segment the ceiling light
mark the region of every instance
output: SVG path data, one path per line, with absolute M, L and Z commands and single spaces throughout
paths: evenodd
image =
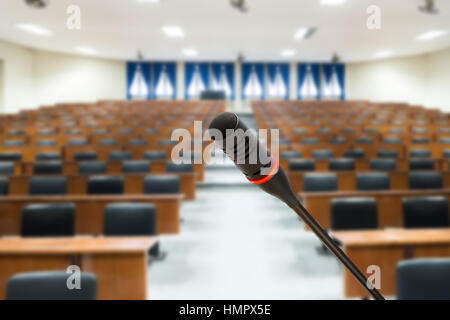
M 186 56 L 194 56 L 198 55 L 198 53 L 195 49 L 189 48 L 187 48 L 182 50 L 182 54 Z
M 394 51 L 390 50 L 383 50 L 381 51 L 380 51 L 374 54 L 374 57 L 377 58 L 384 58 L 390 56 L 392 56 L 394 53 Z
M 35 34 L 35 35 L 46 36 L 51 36 L 52 34 L 52 32 L 51 31 L 47 29 L 33 24 L 23 23 L 18 23 L 20 24 L 16 24 L 15 27 L 23 31 Z
M 346 0 L 320 0 L 320 3 L 321 5 L 334 6 L 342 5 L 346 3 Z
M 298 40 L 307 39 L 309 38 L 316 32 L 317 28 L 311 27 L 310 28 L 302 27 L 297 30 L 294 35 L 294 39 Z
M 295 53 L 297 53 L 295 49 L 285 49 L 281 51 L 281 56 L 286 57 L 291 57 L 295 55 L 297 54 Z
M 448 30 L 433 30 L 426 32 L 416 37 L 416 40 L 421 41 L 433 40 L 433 39 L 446 35 L 448 32 Z
M 182 28 L 178 26 L 164 26 L 163 28 L 162 26 L 162 30 L 166 35 L 167 37 L 172 38 L 182 38 L 185 36 L 184 32 Z
M 76 50 L 78 52 L 85 55 L 97 55 L 98 53 L 98 51 L 92 48 L 86 47 L 77 47 Z

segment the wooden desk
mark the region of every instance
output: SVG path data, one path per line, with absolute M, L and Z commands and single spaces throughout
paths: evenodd
M 396 294 L 396 277 L 395 275 L 397 263 L 403 260 L 415 258 L 450 257 L 450 228 L 446 229 L 416 229 L 410 230 L 402 229 L 367 231 L 359 231 L 337 232 L 333 235 L 343 242 L 345 252 L 362 272 L 366 273 L 367 267 L 371 265 L 376 265 L 380 267 L 381 271 L 381 287 L 380 292 L 387 296 L 392 296 Z M 343 281 L 344 279 L 344 293 L 345 297 L 367 297 L 367 292 L 360 286 L 349 272 L 344 270 Z
M 391 227 L 403 227 L 402 206 L 402 202 L 403 198 L 410 197 L 435 196 L 444 196 L 450 200 L 450 189 L 438 189 L 436 190 L 398 190 L 376 191 L 350 191 L 311 193 L 304 192 L 299 193 L 299 197 L 303 202 L 304 205 L 314 218 L 321 224 L 323 228 L 328 229 L 331 227 L 331 201 L 336 198 L 357 197 L 370 197 L 375 199 L 377 203 L 378 217 L 378 223 L 380 228 Z
M 157 243 L 157 237 L 74 237 L 72 238 L 0 238 L 0 299 L 5 299 L 7 280 L 16 273 L 55 270 L 66 270 L 71 265 L 76 265 L 80 267 L 82 272 L 91 272 L 97 275 L 97 299 L 137 299 L 142 300 L 147 299 L 147 251 Z
M 0 235 L 19 235 L 21 228 L 21 212 L 23 207 L 29 204 L 70 202 L 75 204 L 76 209 L 75 224 L 75 232 L 79 235 L 85 234 L 92 235 L 99 235 L 103 234 L 104 219 L 104 209 L 109 203 L 126 202 L 133 202 L 154 204 L 156 208 L 156 228 L 158 234 L 178 234 L 180 217 L 179 212 L 180 201 L 183 199 L 183 195 L 178 194 L 174 195 L 114 195 L 100 196 L 95 195 L 42 196 L 12 196 L 0 198 Z

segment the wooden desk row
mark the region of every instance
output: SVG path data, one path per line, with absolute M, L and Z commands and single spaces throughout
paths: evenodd
M 21 226 L 21 214 L 23 207 L 30 204 L 49 203 L 74 203 L 76 208 L 75 227 L 75 233 L 79 235 L 98 235 L 103 234 L 104 210 L 108 204 L 122 202 L 133 202 L 154 204 L 156 208 L 156 229 L 158 234 L 179 234 L 179 221 L 180 217 L 179 212 L 180 202 L 185 197 L 181 194 L 150 195 L 134 194 L 135 195 L 77 195 L 55 196 L 12 196 L 0 198 L 0 235 L 16 235 L 20 234 Z
M 298 194 L 303 204 L 311 214 L 320 224 L 324 229 L 331 229 L 331 201 L 338 198 L 361 197 L 368 197 L 373 198 L 377 201 L 378 221 L 379 228 L 396 227 L 403 227 L 403 216 L 402 199 L 410 197 L 443 196 L 450 200 L 450 189 L 437 189 L 435 190 L 398 190 L 376 191 L 348 191 L 330 192 L 312 193 L 302 192 Z
M 148 298 L 147 289 L 148 250 L 157 243 L 157 238 L 153 237 L 74 237 L 72 238 L 0 238 L 0 299 L 5 299 L 7 280 L 16 273 L 57 270 L 64 271 L 71 265 L 78 265 L 82 272 L 93 272 L 97 278 L 97 300 L 144 300 Z
M 401 229 L 366 231 L 335 232 L 334 236 L 342 242 L 344 251 L 362 272 L 369 276 L 366 272 L 369 266 L 379 266 L 381 273 L 381 287 L 379 290 L 384 296 L 395 296 L 396 292 L 396 267 L 399 262 L 403 260 L 417 258 L 429 258 L 450 257 L 450 228 L 446 229 L 417 229 L 409 230 Z M 343 277 L 344 293 L 345 297 L 367 297 L 367 292 L 363 289 L 360 286 L 348 271 L 343 270 Z

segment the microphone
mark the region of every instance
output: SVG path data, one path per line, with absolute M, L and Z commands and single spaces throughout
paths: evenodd
M 257 137 L 253 131 L 249 129 L 239 118 L 236 114 L 228 112 L 219 113 L 211 122 L 208 131 L 210 136 L 215 142 L 216 147 L 220 148 L 234 161 L 236 165 L 244 174 L 248 180 L 266 192 L 276 197 L 288 205 L 311 229 L 322 242 L 350 272 L 360 284 L 375 300 L 384 300 L 384 297 L 369 283 L 364 275 L 354 264 L 330 236 L 303 206 L 296 196 L 291 187 L 287 176 L 284 170 L 279 165 L 278 159 L 268 151 L 266 147 L 259 142 Z

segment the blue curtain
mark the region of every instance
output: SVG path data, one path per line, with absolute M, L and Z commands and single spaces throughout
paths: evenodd
M 234 100 L 235 96 L 234 73 L 234 63 L 212 63 L 211 66 L 212 75 L 215 82 L 220 83 L 221 81 L 221 76 L 223 71 L 225 72 L 226 78 L 231 90 L 230 94 L 227 98 L 227 99 Z
M 265 65 L 262 63 L 242 63 L 242 99 L 247 99 L 249 98 L 246 94 L 245 90 L 248 83 L 252 74 L 255 73 L 258 81 L 258 86 L 262 89 L 261 94 L 257 97 L 249 97 L 264 100 L 265 98 Z
M 150 99 L 152 94 L 151 85 L 150 83 L 151 79 L 151 63 L 147 62 L 135 62 L 129 61 L 131 62 L 127 62 L 127 67 L 126 65 L 127 73 L 127 91 L 126 95 L 128 100 L 132 99 L 132 96 L 130 92 L 130 89 L 137 70 L 139 67 L 141 70 L 141 72 L 148 89 L 148 93 L 146 99 Z
M 193 96 L 189 93 L 189 89 L 196 73 L 198 71 L 199 73 L 205 90 L 209 89 L 209 63 L 201 62 L 197 63 L 185 63 L 185 98 L 188 99 L 194 98 L 198 98 L 198 96 Z
M 169 98 L 174 99 L 176 98 L 176 62 L 154 62 L 152 70 L 153 70 L 152 83 L 152 99 L 157 99 L 159 98 L 157 94 L 156 90 L 158 83 L 161 79 L 161 76 L 164 71 L 167 76 L 171 86 L 173 90 L 173 95 Z
M 306 79 L 306 76 L 308 72 L 308 68 L 311 72 L 315 86 L 317 90 L 317 95 L 313 98 L 318 99 L 320 99 L 320 87 L 321 89 L 320 82 L 320 65 L 316 63 L 300 63 L 302 64 L 298 64 L 298 85 L 297 87 L 298 99 L 302 99 L 305 97 L 302 97 L 301 90 L 303 84 Z
M 286 89 L 286 92 L 283 98 L 286 99 L 290 98 L 289 97 L 290 89 L 290 71 L 289 64 L 287 63 L 268 63 L 267 65 L 267 69 L 269 81 L 269 91 L 270 89 L 270 85 L 272 85 L 275 81 L 276 76 L 279 71 L 282 79 Z M 270 93 L 267 93 L 267 96 L 270 97 Z
M 340 64 L 324 64 L 323 67 L 326 84 L 330 82 L 333 69 L 336 71 L 337 77 L 341 90 L 341 95 L 340 99 L 343 100 L 345 99 L 345 64 L 344 64 L 338 63 Z

